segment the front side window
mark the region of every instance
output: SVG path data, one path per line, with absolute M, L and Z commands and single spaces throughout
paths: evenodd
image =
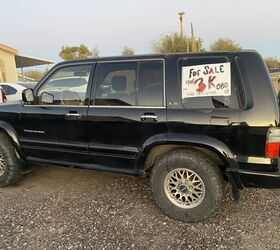
M 163 106 L 164 101 L 163 90 L 163 61 L 140 61 L 138 62 L 130 62 L 108 63 L 101 63 L 99 67 L 95 93 L 95 105 L 116 106 Z
M 70 66 L 62 68 L 56 71 L 44 84 L 39 90 L 37 94 L 37 103 L 41 105 L 79 105 L 77 106 L 84 105 L 91 69 L 90 65 L 81 65 L 76 66 Z

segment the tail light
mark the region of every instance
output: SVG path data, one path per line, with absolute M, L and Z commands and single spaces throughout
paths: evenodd
M 278 158 L 280 145 L 280 128 L 270 128 L 268 131 L 266 141 L 265 153 L 267 158 Z
M 7 102 L 7 97 L 4 91 L 2 89 L 1 92 L 3 103 Z

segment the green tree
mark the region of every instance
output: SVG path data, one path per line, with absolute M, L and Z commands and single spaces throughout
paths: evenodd
M 43 71 L 33 70 L 31 70 L 26 72 L 25 71 L 24 76 L 25 76 L 33 79 L 37 81 L 38 81 L 46 74 L 47 70 Z
M 179 34 L 175 32 L 167 35 L 162 36 L 160 39 L 153 44 L 153 51 L 157 53 L 167 53 L 188 52 L 198 52 L 203 51 L 202 44 L 202 39 L 193 37 L 194 38 L 189 38 L 184 35 Z
M 93 52 L 88 49 L 88 47 L 83 44 L 78 45 L 80 46 L 63 46 L 60 51 L 59 54 L 60 57 L 65 60 L 70 60 L 86 58 L 91 57 L 93 56 Z
M 91 55 L 93 57 L 99 57 L 100 56 L 100 52 L 98 48 L 96 47 L 92 50 Z
M 210 50 L 213 51 L 237 51 L 241 50 L 241 46 L 239 44 L 232 40 L 228 38 L 219 38 L 210 45 Z
M 275 58 L 271 57 L 267 57 L 269 58 L 265 58 L 265 62 L 267 66 L 269 69 L 274 68 L 280 68 L 280 60 L 279 62 L 275 56 Z
M 133 56 L 135 54 L 133 49 L 131 48 L 129 48 L 125 46 L 122 51 L 122 56 Z

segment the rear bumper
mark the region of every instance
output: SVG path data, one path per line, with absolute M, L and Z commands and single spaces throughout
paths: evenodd
M 277 172 L 252 171 L 254 170 L 233 169 L 229 169 L 227 170 L 228 174 L 230 177 L 230 179 L 234 181 L 236 186 L 238 189 L 242 189 L 245 187 L 267 188 L 273 189 L 274 188 L 280 188 L 280 169 L 279 167 Z

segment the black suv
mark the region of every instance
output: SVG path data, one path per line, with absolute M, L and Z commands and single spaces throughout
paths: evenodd
M 260 55 L 254 51 L 211 53 L 151 55 L 128 57 L 114 57 L 62 62 L 56 65 L 37 85 L 34 90 L 26 89 L 23 93 L 23 102 L 18 104 L 3 104 L 0 108 L 0 185 L 5 186 L 19 180 L 32 164 L 55 164 L 143 176 L 150 175 L 152 192 L 157 203 L 168 215 L 181 221 L 194 222 L 205 218 L 215 213 L 221 205 L 225 180 L 230 182 L 235 200 L 239 198 L 239 190 L 245 187 L 256 187 L 275 188 L 280 187 L 280 176 L 278 164 L 278 158 L 280 138 L 278 102 L 266 67 Z

